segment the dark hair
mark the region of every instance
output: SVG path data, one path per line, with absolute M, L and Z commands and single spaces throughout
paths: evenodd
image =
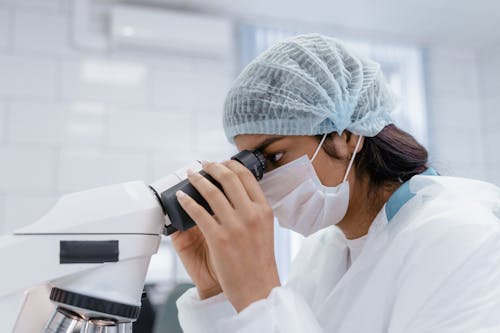
M 408 180 L 415 175 L 421 173 L 427 169 L 428 153 L 426 149 L 411 135 L 392 124 L 388 125 L 374 137 L 365 137 L 363 147 L 354 160 L 354 166 L 358 177 L 363 177 L 368 176 L 370 192 L 379 188 L 388 182 L 403 182 Z M 334 158 L 336 153 L 325 147 L 325 151 Z M 352 134 L 347 132 L 349 136 Z

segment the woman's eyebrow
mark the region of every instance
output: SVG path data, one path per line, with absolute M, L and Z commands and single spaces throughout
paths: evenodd
M 274 137 L 268 138 L 261 142 L 254 150 L 257 150 L 262 152 L 264 150 L 270 145 L 273 143 L 282 139 L 286 137 L 284 136 L 277 136 L 279 137 Z

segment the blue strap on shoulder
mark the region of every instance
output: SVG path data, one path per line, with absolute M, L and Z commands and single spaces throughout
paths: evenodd
M 391 196 L 387 202 L 385 206 L 385 210 L 388 222 L 394 217 L 401 208 L 404 205 L 412 198 L 416 195 L 410 191 L 409 180 L 408 180 L 399 187 Z M 423 172 L 419 175 L 432 176 L 438 176 L 437 172 L 432 168 L 428 168 Z

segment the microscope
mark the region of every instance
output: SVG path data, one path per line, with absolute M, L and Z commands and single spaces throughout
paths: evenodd
M 65 195 L 61 197 L 48 213 L 32 224 L 0 237 L 0 263 L 2 268 L 0 290 L 0 332 L 27 333 L 132 333 L 132 324 L 139 316 L 144 283 L 151 256 L 157 252 L 162 234 L 169 235 L 175 232 L 182 232 L 195 225 L 179 204 L 175 196 L 176 190 L 182 190 L 211 212 L 209 205 L 187 180 L 186 172 L 188 168 L 199 172 L 222 190 L 221 186 L 196 163 L 181 169 L 149 185 L 141 181 L 135 181 L 111 185 Z M 244 150 L 231 158 L 246 166 L 259 181 L 262 177 L 265 169 L 265 159 L 259 151 Z

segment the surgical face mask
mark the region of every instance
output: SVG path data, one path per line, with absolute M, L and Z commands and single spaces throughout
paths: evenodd
M 325 133 L 311 160 L 305 155 L 276 169 L 264 174 L 260 184 L 266 197 L 269 202 L 280 225 L 285 228 L 293 230 L 305 236 L 309 235 L 325 227 L 339 223 L 345 216 L 349 201 L 349 185 L 347 181 L 347 177 L 351 168 L 362 137 L 359 137 L 356 147 L 347 169 L 342 183 L 334 187 L 328 187 L 323 185 L 317 175 L 312 163 L 319 151 L 327 135 Z

